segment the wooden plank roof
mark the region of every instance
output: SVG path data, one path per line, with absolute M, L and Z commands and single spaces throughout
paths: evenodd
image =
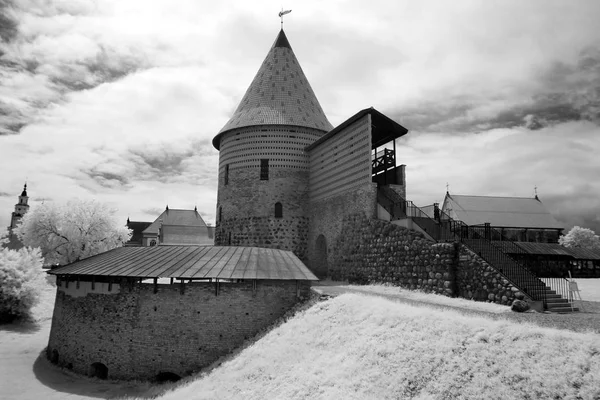
M 205 246 L 154 246 L 152 247 L 120 247 L 48 272 L 56 275 L 101 276 L 110 276 L 144 278 L 219 279 L 253 279 L 276 280 L 309 280 L 314 281 L 319 280 L 292 251 L 251 247 Z

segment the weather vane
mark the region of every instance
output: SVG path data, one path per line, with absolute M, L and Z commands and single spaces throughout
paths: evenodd
M 292 10 L 286 10 L 284 11 L 282 6 L 282 10 L 278 13 L 278 15 L 281 19 L 281 29 L 283 29 L 283 16 L 287 14 L 291 13 Z

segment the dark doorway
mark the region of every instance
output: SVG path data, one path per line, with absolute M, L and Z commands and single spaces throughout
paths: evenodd
M 176 382 L 180 380 L 181 376 L 171 372 L 161 372 L 155 376 L 155 381 L 158 383 Z
M 107 379 L 108 375 L 108 370 L 107 366 L 102 363 L 97 362 L 92 364 L 91 365 L 89 371 L 89 376 L 94 377 L 96 377 L 100 379 Z
M 55 349 L 51 351 L 50 358 L 50 362 L 54 364 L 58 364 L 59 358 L 59 354 L 57 350 Z
M 320 278 L 327 277 L 328 273 L 327 248 L 327 244 L 325 236 L 322 234 L 317 237 L 314 264 L 314 273 Z

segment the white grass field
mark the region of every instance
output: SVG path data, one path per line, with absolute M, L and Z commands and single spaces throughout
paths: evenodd
M 296 315 L 208 372 L 172 385 L 152 386 L 147 383 L 102 381 L 79 376 L 57 368 L 38 356 L 47 344 L 55 287 L 47 286 L 43 293 L 43 301 L 34 311 L 36 322 L 32 324 L 0 326 L 0 400 L 129 398 L 194 399 L 372 399 L 399 398 L 434 399 L 474 398 L 507 399 L 569 398 L 600 399 L 600 335 L 547 328 L 505 319 L 507 307 L 412 292 L 384 286 L 358 286 L 364 294 L 346 294 L 316 305 Z M 578 280 L 584 300 L 592 300 L 586 293 L 600 293 L 600 280 Z M 374 296 L 369 293 L 386 295 L 394 292 L 409 300 L 411 305 Z M 470 309 L 491 317 L 474 316 L 459 309 Z M 532 321 L 537 314 L 526 314 L 521 320 Z M 566 317 L 578 319 L 578 314 Z
M 371 296 L 345 294 L 310 308 L 269 333 L 237 356 L 206 375 L 159 397 L 164 400 L 209 399 L 379 399 L 396 398 L 439 399 L 522 399 L 571 398 L 594 399 L 600 397 L 600 334 L 579 333 L 464 315 L 455 311 L 415 307 Z

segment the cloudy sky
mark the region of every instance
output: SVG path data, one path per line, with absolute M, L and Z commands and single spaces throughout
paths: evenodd
M 362 108 L 373 106 L 411 130 L 399 143 L 398 159 L 407 166 L 408 198 L 423 205 L 443 200 L 447 182 L 451 193 L 532 197 L 536 186 L 543 204 L 568 228 L 577 223 L 600 232 L 600 60 L 600 1 L 462 1 L 293 1 L 282 3 L 293 12 L 286 17 L 285 30 L 298 59 L 333 126 L 338 124 Z M 215 223 L 218 154 L 210 142 L 233 112 L 278 33 L 281 1 L 119 0 L 0 0 L 0 226 L 7 226 L 24 181 L 28 180 L 31 206 L 44 201 L 64 202 L 73 197 L 98 200 L 115 206 L 121 219 L 152 220 L 168 205 L 172 208 L 193 208 L 195 204 L 208 222 Z

